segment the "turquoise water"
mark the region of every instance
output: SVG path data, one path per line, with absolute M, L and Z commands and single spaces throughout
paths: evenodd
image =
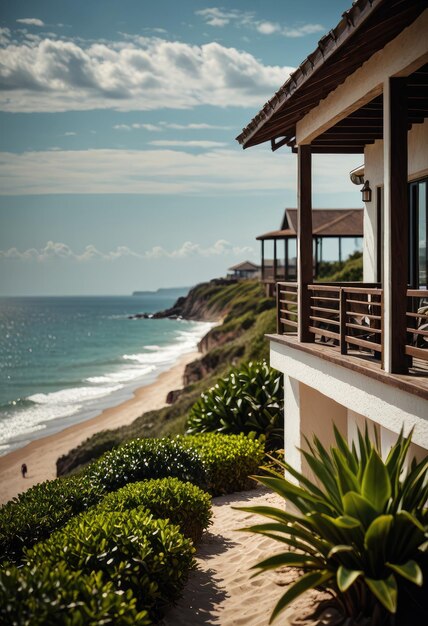
M 0 454 L 4 454 L 31 441 L 98 414 L 106 407 L 115 405 L 132 396 L 133 389 L 152 382 L 163 371 L 170 368 L 180 356 L 195 349 L 198 341 L 209 330 L 210 324 L 180 320 L 128 319 L 129 315 L 141 312 L 151 313 L 171 306 L 177 296 L 152 294 L 139 297 L 70 297 L 0 298 Z

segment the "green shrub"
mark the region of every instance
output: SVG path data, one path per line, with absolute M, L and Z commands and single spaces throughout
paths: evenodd
M 143 506 L 156 518 L 168 518 L 171 523 L 179 526 L 183 535 L 192 539 L 194 543 L 198 542 L 201 538 L 203 531 L 207 529 L 211 521 L 211 496 L 189 482 L 185 483 L 175 478 L 166 478 L 164 479 L 150 480 L 129 484 L 117 491 L 107 495 L 97 507 L 97 511 L 116 511 L 121 512 L 131 510 L 138 507 Z
M 409 605 L 413 605 L 412 610 L 426 616 L 428 607 L 426 593 L 422 595 L 422 606 L 416 607 L 417 587 L 422 585 L 426 557 L 428 522 L 426 506 L 428 495 L 428 458 L 419 463 L 413 460 L 406 471 L 406 460 L 411 438 L 400 435 L 384 461 L 380 458 L 379 446 L 370 441 L 367 430 L 364 435 L 358 432 L 358 445 L 349 446 L 335 428 L 336 445 L 327 452 L 316 437 L 303 454 L 309 466 L 318 479 L 317 485 L 306 478 L 286 463 L 279 464 L 298 480 L 301 486 L 278 476 L 257 478 L 260 482 L 274 490 L 294 505 L 301 515 L 273 508 L 257 507 L 242 509 L 273 518 L 274 522 L 255 526 L 246 530 L 263 534 L 283 542 L 291 550 L 267 559 L 255 566 L 261 571 L 283 566 L 299 567 L 303 574 L 284 594 L 273 611 L 271 620 L 295 598 L 310 588 L 319 587 L 329 590 L 334 594 L 342 608 L 344 619 L 367 620 L 371 625 L 395 623 L 416 626 L 417 617 L 408 618 L 405 613 Z M 406 594 L 411 594 L 411 603 Z M 398 610 L 397 621 L 393 620 Z
M 112 583 L 116 591 L 126 593 L 130 591 L 135 598 L 138 611 L 147 611 L 151 619 L 157 619 L 163 614 L 164 608 L 177 599 L 187 579 L 188 573 L 194 565 L 193 557 L 194 549 L 191 541 L 184 538 L 177 527 L 164 520 L 156 520 L 142 507 L 121 513 L 92 510 L 74 518 L 62 529 L 53 533 L 49 539 L 36 545 L 25 553 L 26 568 L 40 567 L 55 570 L 59 563 L 65 563 L 68 570 L 90 576 L 91 572 L 102 573 L 104 581 Z
M 179 435 L 172 439 L 135 439 L 106 454 L 85 470 L 85 477 L 107 491 L 113 491 L 129 483 L 151 478 L 176 477 L 180 480 L 190 482 L 215 495 L 251 488 L 256 483 L 248 478 L 251 474 L 255 473 L 262 462 L 264 451 L 264 442 L 242 435 L 224 435 L 212 433 L 202 435 L 188 436 Z
M 50 562 L 45 565 L 18 568 L 14 566 L 6 566 L 0 573 L 0 623 L 18 626 L 81 626 L 85 625 L 138 626 L 147 626 L 153 623 L 146 611 L 138 611 L 136 607 L 136 599 L 130 590 L 123 594 L 118 593 L 111 581 L 106 582 L 102 572 L 92 572 L 86 575 L 78 571 L 70 571 L 64 562 L 57 563 L 54 570 Z
M 83 477 L 71 477 L 49 481 L 36 485 L 12 500 L 0 508 L 0 548 L 1 560 L 19 561 L 24 547 L 30 547 L 39 541 L 48 537 L 52 532 L 65 524 L 75 515 L 85 510 L 100 500 L 103 495 L 103 488 L 93 484 L 87 479 Z
M 189 414 L 187 425 L 188 434 L 215 432 L 221 432 L 225 434 L 253 433 L 257 436 L 265 435 L 268 448 L 277 448 L 283 446 L 284 417 L 283 412 L 283 391 L 282 374 L 268 366 L 265 361 L 242 364 L 239 368 L 233 368 L 226 377 L 219 379 L 215 385 L 207 391 L 203 393 L 198 401 L 192 408 Z
M 106 453 L 96 462 L 86 469 L 85 474 L 94 484 L 99 484 L 108 492 L 113 491 L 129 483 L 154 478 L 176 477 L 184 481 L 188 481 L 198 485 L 204 485 L 204 469 L 198 454 L 190 449 L 185 449 L 178 440 L 165 438 L 159 439 L 142 438 L 130 441 L 115 449 Z
M 183 445 L 198 452 L 204 466 L 206 475 L 206 488 L 213 496 L 254 488 L 257 484 L 249 477 L 255 473 L 263 462 L 264 454 L 264 441 L 241 435 L 224 435 L 216 433 L 209 433 L 204 435 L 184 436 L 177 437 Z

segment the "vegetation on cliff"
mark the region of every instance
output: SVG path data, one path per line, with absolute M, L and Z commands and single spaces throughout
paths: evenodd
M 147 412 L 136 419 L 132 424 L 112 430 L 101 431 L 88 439 L 57 461 L 57 472 L 59 476 L 74 472 L 91 461 L 100 457 L 103 453 L 124 442 L 139 437 L 157 437 L 172 434 L 180 434 L 185 432 L 187 416 L 191 408 L 205 391 L 214 385 L 219 378 L 227 374 L 230 368 L 251 360 L 268 359 L 268 343 L 265 338 L 265 334 L 275 332 L 276 324 L 275 299 L 266 297 L 262 285 L 255 280 L 237 282 L 214 280 L 199 285 L 192 289 L 185 298 L 179 298 L 172 309 L 158 313 L 156 317 L 181 316 L 185 318 L 219 322 L 203 339 L 200 344 L 201 358 L 187 365 L 184 377 L 185 386 L 173 404 L 160 410 Z

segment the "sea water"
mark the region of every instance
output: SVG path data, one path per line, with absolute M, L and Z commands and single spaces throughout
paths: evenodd
M 129 319 L 130 315 L 143 312 L 152 313 L 172 306 L 177 295 L 153 293 L 138 297 L 56 297 L 0 298 L 0 456 L 33 440 L 58 431 L 68 426 L 97 415 L 105 408 L 116 405 L 131 397 L 134 389 L 154 381 L 161 372 L 167 370 L 183 355 L 194 350 L 199 340 L 212 326 L 206 323 L 166 319 Z

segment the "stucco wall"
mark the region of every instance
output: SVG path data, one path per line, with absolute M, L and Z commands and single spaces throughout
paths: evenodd
M 310 354 L 271 340 L 271 365 L 285 374 L 288 381 L 285 391 L 285 415 L 291 422 L 289 426 L 291 433 L 297 429 L 292 420 L 302 414 L 301 405 L 302 401 L 295 381 L 302 383 L 350 410 L 398 434 L 403 426 L 408 433 L 414 427 L 414 442 L 422 448 L 428 451 L 428 401 L 422 398 L 363 374 L 325 360 L 316 355 Z M 295 396 L 288 414 L 288 403 L 291 399 L 291 395 L 287 397 L 288 388 L 293 388 Z M 320 428 L 328 428 L 328 424 L 322 419 Z
M 311 442 L 314 435 L 317 436 L 323 445 L 328 448 L 334 441 L 333 422 L 343 436 L 347 438 L 347 408 L 321 393 L 315 389 L 300 382 L 300 415 L 301 431 Z M 304 457 L 302 460 L 302 470 L 305 475 L 313 479 L 315 478 L 312 473 Z M 307 443 L 302 438 L 301 447 L 307 449 Z
M 376 246 L 378 226 L 377 222 L 376 187 L 383 187 L 384 170 L 383 140 L 378 140 L 373 144 L 367 145 L 365 151 L 365 179 L 369 180 L 372 191 L 372 199 L 371 203 L 365 203 L 364 220 L 364 281 L 369 282 L 376 281 L 376 261 L 377 257 Z M 428 176 L 428 119 L 422 124 L 414 124 L 408 134 L 408 173 L 409 181 Z

